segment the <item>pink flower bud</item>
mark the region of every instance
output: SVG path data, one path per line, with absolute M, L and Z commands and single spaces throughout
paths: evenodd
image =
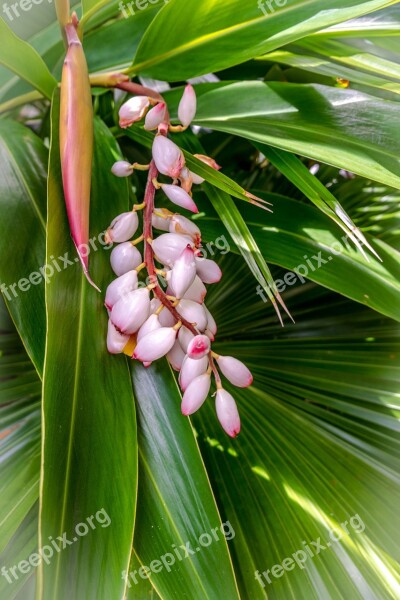
M 175 318 L 167 308 L 164 308 L 161 312 L 159 316 L 159 320 L 162 327 L 172 327 L 176 324 L 176 320 Z
M 157 135 L 154 140 L 152 150 L 153 158 L 159 172 L 173 178 L 178 178 L 182 169 L 185 164 L 185 159 L 182 152 L 176 144 L 166 137 L 164 136 Z
M 136 96 L 131 98 L 126 102 L 122 105 L 119 111 L 119 124 L 121 128 L 127 128 L 135 122 L 141 120 L 150 104 L 148 97 L 144 96 Z
M 183 362 L 179 377 L 179 383 L 182 391 L 185 391 L 191 382 L 197 377 L 203 374 L 207 371 L 209 364 L 208 358 L 204 357 L 198 360 L 193 360 L 186 356 Z
M 197 107 L 197 103 L 196 94 L 194 89 L 190 83 L 185 88 L 183 95 L 178 108 L 178 117 L 181 123 L 184 127 L 188 127 L 193 120 L 196 114 Z
M 202 304 L 207 293 L 207 289 L 201 280 L 197 275 L 192 285 L 188 289 L 184 295 L 184 298 Z
M 132 270 L 114 280 L 108 287 L 106 293 L 105 301 L 105 305 L 109 311 L 111 310 L 115 303 L 128 293 L 133 291 L 137 289 L 138 283 L 138 275 L 136 271 Z
M 228 356 L 220 356 L 217 360 L 219 368 L 225 377 L 234 385 L 238 387 L 243 388 L 247 387 L 251 385 L 253 381 L 253 377 L 251 373 L 247 367 L 240 361 L 235 358 Z
M 206 284 L 210 284 L 219 282 L 222 276 L 222 272 L 218 265 L 215 261 L 207 259 L 196 259 L 197 273 L 201 280 Z
M 134 210 L 130 212 L 127 212 L 120 215 L 113 220 L 105 235 L 105 241 L 108 243 L 116 242 L 118 243 L 125 242 L 133 237 L 137 230 L 139 224 L 138 215 Z
M 216 396 L 216 410 L 218 419 L 223 428 L 228 435 L 234 438 L 240 433 L 240 419 L 236 403 L 232 395 L 223 389 L 218 389 Z
M 220 170 L 221 168 L 216 162 L 215 160 L 207 156 L 199 154 L 195 154 L 194 156 L 212 168 L 216 170 Z M 204 182 L 204 178 L 192 172 L 191 171 L 191 175 L 192 181 L 193 183 L 198 185 Z
M 193 249 L 194 245 L 190 237 L 182 235 L 167 233 L 155 238 L 152 243 L 152 248 L 158 260 L 163 264 L 172 266 L 182 253 L 189 243 Z
M 171 286 L 174 291 L 174 295 L 178 298 L 182 298 L 186 291 L 192 284 L 196 276 L 196 267 L 193 249 L 188 245 L 177 260 L 176 260 L 172 269 L 169 281 Z
M 140 362 L 151 362 L 159 359 L 167 354 L 175 344 L 177 332 L 174 328 L 161 328 L 151 332 L 146 335 L 139 341 L 132 358 L 142 361 Z
M 118 276 L 123 275 L 129 271 L 135 269 L 142 264 L 142 256 L 138 249 L 129 242 L 125 242 L 115 247 L 112 251 L 110 257 L 111 266 L 114 272 Z
M 142 288 L 129 293 L 122 298 L 113 306 L 110 318 L 115 327 L 122 333 L 128 335 L 134 334 L 148 318 L 150 310 L 150 303 L 149 292 L 146 288 Z
M 199 211 L 191 196 L 182 188 L 176 185 L 166 184 L 162 184 L 161 187 L 164 192 L 171 202 L 194 213 L 198 213 Z
M 148 131 L 152 131 L 158 128 L 163 122 L 165 118 L 166 110 L 166 103 L 160 103 L 155 106 L 148 112 L 146 116 L 144 128 Z
M 191 177 L 192 181 L 193 184 L 198 185 L 202 184 L 205 180 L 204 178 L 198 175 L 193 172 L 190 172 Z
M 163 209 L 155 208 L 155 211 L 152 216 L 152 227 L 166 232 L 170 231 L 170 218 L 166 218 L 162 217 L 154 213 L 158 213 L 167 215 L 167 214 L 171 212 L 166 210 L 168 209 Z
M 188 416 L 196 412 L 206 400 L 210 390 L 211 382 L 211 376 L 207 372 L 195 378 L 189 385 L 184 393 L 181 406 L 182 415 Z
M 214 337 L 216 335 L 217 331 L 217 325 L 212 315 L 204 303 L 204 308 L 206 313 L 207 319 L 207 328 L 211 333 Z
M 123 351 L 129 340 L 129 335 L 124 335 L 118 332 L 115 328 L 110 319 L 108 323 L 107 344 L 107 348 L 109 353 L 114 354 L 121 354 Z
M 158 298 L 154 297 L 150 302 L 150 314 L 154 314 L 161 304 L 161 302 Z
M 189 219 L 179 214 L 175 214 L 169 221 L 169 232 L 174 233 L 189 235 L 192 239 L 195 245 L 199 246 L 201 242 L 201 231 L 195 223 Z
M 180 344 L 183 351 L 187 354 L 187 349 L 189 345 L 189 344 L 195 336 L 194 335 L 191 331 L 184 326 L 183 326 L 179 329 L 178 336 L 178 340 Z
M 191 192 L 193 183 L 192 174 L 188 168 L 184 167 L 181 171 L 179 179 L 182 189 L 189 193 Z
M 161 325 L 159 321 L 158 315 L 152 313 L 149 317 L 143 324 L 138 331 L 137 336 L 137 342 L 138 342 L 146 335 L 151 332 L 161 328 Z
M 178 312 L 190 323 L 197 324 L 194 326 L 201 331 L 205 331 L 207 324 L 207 318 L 202 304 L 199 304 L 190 300 L 182 299 L 176 307 Z
M 207 355 L 210 351 L 211 346 L 209 338 L 205 335 L 198 335 L 193 338 L 189 344 L 187 350 L 187 355 L 191 358 L 197 360 L 202 358 Z
M 133 168 L 132 166 L 129 162 L 125 161 L 118 161 L 116 162 L 115 162 L 111 170 L 114 175 L 118 177 L 127 177 L 133 174 Z
M 217 163 L 214 159 L 205 155 L 199 154 L 195 154 L 194 156 L 198 159 L 206 164 L 212 168 L 216 170 L 220 170 L 222 167 L 219 165 Z
M 182 349 L 178 341 L 176 341 L 174 345 L 168 354 L 167 358 L 170 364 L 175 371 L 180 371 L 185 357 L 185 354 Z
M 213 342 L 215 340 L 215 336 L 214 335 L 207 327 L 204 332 L 204 336 L 205 335 L 209 338 L 210 342 Z

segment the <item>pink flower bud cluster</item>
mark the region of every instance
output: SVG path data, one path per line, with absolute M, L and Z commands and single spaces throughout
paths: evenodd
M 191 194 L 193 184 L 201 184 L 203 179 L 190 171 L 186 166 L 184 155 L 178 146 L 165 135 L 169 128 L 168 111 L 165 103 L 159 102 L 146 115 L 145 128 L 151 130 L 158 129 L 152 148 L 153 163 L 150 172 L 154 174 L 155 167 L 160 175 L 171 178 L 172 182 L 161 183 L 149 174 L 147 190 L 153 186 L 151 193 L 146 192 L 144 203 L 114 219 L 106 233 L 107 242 L 117 242 L 111 254 L 111 266 L 117 277 L 109 286 L 106 293 L 105 304 L 109 314 L 107 346 L 110 353 L 124 353 L 148 366 L 154 361 L 165 356 L 174 370 L 179 371 L 179 384 L 183 393 L 181 410 L 184 415 L 191 415 L 199 409 L 209 396 L 212 376 L 214 376 L 217 390 L 215 396 L 217 416 L 223 428 L 233 438 L 240 432 L 240 419 L 235 399 L 222 385 L 220 373 L 233 385 L 242 388 L 251 385 L 253 378 L 247 367 L 241 361 L 229 356 L 220 356 L 211 350 L 217 331 L 216 322 L 204 302 L 207 292 L 206 285 L 220 282 L 222 273 L 217 263 L 202 257 L 200 228 L 190 218 L 154 205 L 155 189 L 166 196 L 172 203 L 192 213 L 199 212 Z M 150 100 L 139 96 L 124 104 L 120 111 L 121 126 L 126 127 L 145 116 Z M 177 113 L 183 128 L 188 127 L 194 118 L 196 110 L 196 96 L 192 86 L 187 85 Z M 130 175 L 134 167 L 120 160 L 111 169 L 119 177 Z M 139 226 L 137 211 L 144 206 L 143 236 L 131 242 Z M 139 281 L 139 273 L 145 267 L 152 283 L 147 285 Z M 209 157 L 198 155 L 199 159 L 217 170 L 219 166 Z M 136 246 L 143 240 L 145 245 L 144 260 Z M 167 286 L 165 293 L 160 286 L 157 275 L 163 278 Z M 157 237 L 153 237 L 153 228 L 161 232 Z

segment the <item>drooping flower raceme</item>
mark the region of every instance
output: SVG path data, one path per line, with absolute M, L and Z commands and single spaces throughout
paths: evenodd
M 202 257 L 201 231 L 196 223 L 189 218 L 154 204 L 156 193 L 191 213 L 197 213 L 198 209 L 192 197 L 192 186 L 204 182 L 203 178 L 190 171 L 186 166 L 183 152 L 167 135 L 168 130 L 180 131 L 190 126 L 196 111 L 196 96 L 192 85 L 187 85 L 179 106 L 178 115 L 181 125 L 171 127 L 167 105 L 160 101 L 147 112 L 151 102 L 147 96 L 138 96 L 125 103 L 119 111 L 121 127 L 127 127 L 147 115 L 144 127 L 149 131 L 157 130 L 152 147 L 153 162 L 149 166 L 131 165 L 125 161 L 118 161 L 111 169 L 117 177 L 130 176 L 135 168 L 149 169 L 147 188 L 143 204 L 135 205 L 132 211 L 117 216 L 108 228 L 105 238 L 108 243 L 117 243 L 111 254 L 111 266 L 117 277 L 107 288 L 105 303 L 109 316 L 107 347 L 111 354 L 125 353 L 147 366 L 165 355 L 173 369 L 179 372 L 179 383 L 183 393 L 182 408 L 183 415 L 191 415 L 201 407 L 209 395 L 213 376 L 216 384 L 216 413 L 223 428 L 233 438 L 240 432 L 240 419 L 235 399 L 222 385 L 220 371 L 233 386 L 244 388 L 252 384 L 252 375 L 245 365 L 235 358 L 216 354 L 211 348 L 218 329 L 215 320 L 204 302 L 207 292 L 206 284 L 217 284 L 223 276 L 217 262 Z M 132 241 L 139 227 L 138 213 L 143 210 L 143 235 Z M 211 157 L 197 155 L 198 159 L 215 169 L 220 168 Z M 137 247 L 142 242 L 144 246 L 143 255 Z M 146 281 L 141 280 L 142 271 L 148 275 Z M 162 176 L 170 179 L 162 182 L 157 179 Z M 153 228 L 158 231 L 159 235 L 153 236 Z

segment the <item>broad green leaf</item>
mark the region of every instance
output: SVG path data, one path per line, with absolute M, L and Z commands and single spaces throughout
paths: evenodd
M 147 15 L 146 20 L 150 13 L 152 19 L 158 10 L 164 6 L 163 0 L 156 0 L 152 2 L 134 1 L 130 3 L 126 0 L 83 0 L 83 14 L 80 23 L 80 27 L 86 31 L 92 29 L 109 20 L 123 17 L 124 21 L 136 22 L 134 26 L 145 27 L 144 15 Z M 113 53 L 117 50 L 113 44 Z M 113 27 L 111 23 L 106 28 Z
M 391 80 L 398 83 L 400 79 L 400 66 L 390 61 L 386 60 L 367 52 L 361 52 L 357 53 L 353 47 L 343 42 L 325 40 L 323 41 L 311 38 L 299 41 L 300 48 L 323 55 L 331 60 L 349 67 Z
M 0 54 L 0 63 L 17 74 L 20 77 L 26 81 L 48 98 L 51 98 L 53 92 L 58 83 L 51 74 L 43 60 L 32 46 L 16 36 L 2 18 L 0 18 L 0 35 L 2 39 L 2 44 Z
M 273 3 L 259 2 L 252 0 L 226 0 L 222 3 L 217 0 L 175 0 L 163 9 L 146 32 L 135 56 L 132 72 L 146 74 L 163 80 L 178 81 L 206 73 L 223 69 L 247 60 L 329 26 L 370 12 L 394 4 L 396 0 L 389 1 L 377 0 L 364 1 L 360 0 L 334 0 L 327 6 L 323 0 L 288 0 L 278 6 Z
M 3 600 L 35 600 L 36 569 L 27 567 L 23 562 L 23 569 L 27 572 L 23 573 L 16 567 L 21 561 L 25 561 L 33 554 L 37 552 L 38 501 L 36 501 L 20 525 L 15 531 L 12 537 L 3 552 L 0 553 L 0 558 L 1 564 L 6 570 L 6 574 L 2 573 L 0 580 L 0 593 Z M 15 578 L 11 570 L 14 567 Z
M 90 72 L 100 71 L 104 69 L 109 69 L 116 70 L 127 67 L 131 62 L 132 54 L 139 44 L 145 30 L 149 25 L 156 13 L 157 5 L 151 10 L 139 11 L 131 17 L 128 12 L 128 18 L 121 18 L 103 27 L 89 31 L 84 38 L 84 48 Z M 117 38 L 118 44 L 114 43 Z
M 359 92 L 316 85 L 301 85 L 282 83 L 242 82 L 223 87 L 203 95 L 199 99 L 196 124 L 240 136 L 296 153 L 342 168 L 393 187 L 400 188 L 399 168 L 400 164 L 400 115 L 397 103 L 378 99 Z
M 41 140 L 28 129 L 15 122 L 7 120 L 0 120 L 0 204 L 1 208 L 0 231 L 0 251 L 1 255 L 0 272 L 1 291 L 31 359 L 39 371 L 43 368 L 45 328 L 44 277 L 51 270 L 45 269 L 46 189 L 46 168 L 48 152 Z M 28 336 L 24 335 L 25 330 L 34 324 L 36 334 Z
M 389 6 L 381 10 L 342 22 L 314 34 L 315 37 L 340 37 L 345 36 L 354 38 L 358 37 L 367 38 L 373 36 L 379 36 L 398 37 L 399 19 L 399 11 L 398 2 L 395 2 L 393 6 Z
M 238 598 L 237 591 L 224 532 L 228 533 L 229 525 L 221 529 L 221 519 L 217 511 L 195 438 L 188 419 L 182 416 L 180 409 L 181 397 L 176 383 L 166 362 L 158 362 L 148 370 L 132 363 L 132 373 L 134 389 L 138 404 L 139 446 L 139 486 L 137 524 L 134 541 L 134 551 L 142 564 L 148 567 L 155 560 L 161 561 L 151 576 L 151 582 L 161 598 L 172 599 L 177 595 L 195 600 L 213 600 L 218 597 L 233 599 Z M 136 582 L 141 578 L 137 572 L 129 577 L 129 598 L 136 599 Z M 191 553 L 187 558 L 184 550 L 185 545 Z
M 143 570 L 140 573 L 144 574 L 144 577 L 139 576 L 139 571 L 143 566 L 134 551 L 132 555 L 129 573 L 133 573 L 134 575 L 128 575 L 128 578 L 126 592 L 126 600 L 131 600 L 132 598 L 135 600 L 162 600 L 160 595 L 156 591 L 152 583 L 151 578 L 147 578 Z
M 128 566 L 133 535 L 137 480 L 137 448 L 135 410 L 129 371 L 124 357 L 114 357 L 108 354 L 106 347 L 107 315 L 103 305 L 103 298 L 90 287 L 82 274 L 70 235 L 62 193 L 58 143 L 58 94 L 53 100 L 49 182 L 47 260 L 66 253 L 73 264 L 56 275 L 46 287 L 47 323 L 46 357 L 43 386 L 44 444 L 41 488 L 40 545 L 45 545 L 50 535 L 55 539 L 65 532 L 69 540 L 77 540 L 65 550 L 56 554 L 49 565 L 41 565 L 39 588 L 39 597 L 44 599 L 85 598 L 107 599 L 123 597 L 124 583 L 120 573 Z M 127 182 L 111 176 L 110 166 L 118 155 L 116 146 L 106 127 L 96 120 L 91 217 L 91 235 L 97 249 L 92 248 L 91 264 L 94 279 L 103 289 L 110 278 L 109 255 L 99 241 L 99 236 L 115 216 L 126 209 L 128 198 Z M 93 516 L 94 529 L 86 520 Z M 79 523 L 87 524 L 77 530 Z
M 370 245 L 363 234 L 355 225 L 349 216 L 334 196 L 307 168 L 296 156 L 290 153 L 263 145 L 259 144 L 255 144 L 256 146 L 276 168 L 292 182 L 298 189 L 339 226 L 340 226 L 362 253 L 364 244 L 372 253 L 377 253 Z
M 319 54 L 311 54 L 304 51 L 300 44 L 295 47 L 289 46 L 290 50 L 278 50 L 270 53 L 259 59 L 271 62 L 276 62 L 309 72 L 313 75 L 315 81 L 315 74 L 326 76 L 330 78 L 333 85 L 338 85 L 338 79 L 348 81 L 352 90 L 359 90 L 366 93 L 379 96 L 391 100 L 398 100 L 398 95 L 400 92 L 400 87 L 398 83 L 380 77 L 376 74 L 366 73 L 364 71 L 334 62 L 331 58 L 327 58 Z
M 400 321 L 400 306 L 398 301 L 400 288 L 400 254 L 387 244 L 377 239 L 370 240 L 382 259 L 382 264 L 372 257 L 369 262 L 350 244 L 348 239 L 330 219 L 315 208 L 278 195 L 256 192 L 273 203 L 274 214 L 267 214 L 255 207 L 242 204 L 240 210 L 267 263 L 277 264 L 291 272 L 286 281 L 276 281 L 277 288 L 286 302 L 285 292 L 298 282 L 302 283 L 309 279 L 388 316 Z M 200 224 L 205 240 L 215 240 L 221 233 L 218 217 L 206 209 L 207 216 L 201 219 Z M 229 238 L 232 252 L 240 253 L 235 243 Z M 289 309 L 297 322 L 296 316 L 289 303 Z M 254 285 L 254 294 L 260 293 Z M 293 274 L 297 269 L 298 275 Z
M 282 320 L 278 304 L 279 304 L 288 312 L 276 287 L 273 277 L 262 253 L 247 224 L 233 200 L 228 194 L 215 189 L 208 183 L 204 185 L 205 191 L 219 217 L 234 241 L 236 246 L 246 262 L 250 270 L 269 298 L 273 305 L 281 322 Z
M 232 541 L 234 564 L 243 598 L 262 599 L 266 597 L 289 600 L 296 599 L 395 598 L 399 592 L 399 568 L 396 562 L 397 542 L 391 531 L 398 526 L 399 465 L 400 451 L 398 436 L 398 330 L 391 322 L 370 311 L 310 285 L 291 289 L 289 301 L 299 318 L 297 324 L 281 330 L 273 323 L 273 313 L 266 319 L 267 305 L 251 300 L 251 284 L 244 267 L 231 259 L 223 266 L 227 275 L 221 289 L 211 289 L 209 303 L 220 327 L 216 351 L 240 358 L 251 368 L 255 376 L 254 385 L 245 391 L 227 386 L 237 400 L 242 419 L 242 432 L 235 441 L 227 440 L 216 421 L 211 399 L 197 414 L 194 420 L 205 462 L 214 482 L 218 500 L 236 532 Z M 294 563 L 293 554 L 306 549 L 307 544 L 314 555 L 297 554 L 298 562 Z M 280 569 L 273 565 L 281 565 L 287 557 L 293 560 Z M 347 521 L 348 533 L 340 525 Z M 323 547 L 318 554 L 318 539 Z

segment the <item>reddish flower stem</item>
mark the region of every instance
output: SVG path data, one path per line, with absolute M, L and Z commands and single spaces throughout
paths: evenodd
M 199 335 L 195 327 L 181 316 L 163 291 L 159 286 L 154 261 L 154 253 L 151 245 L 148 240 L 153 240 L 152 223 L 152 217 L 154 209 L 154 202 L 156 189 L 153 184 L 153 179 L 157 179 L 158 171 L 153 159 L 150 165 L 144 199 L 145 206 L 143 218 L 144 220 L 144 260 L 149 277 L 151 282 L 155 284 L 153 292 L 161 302 L 171 313 L 177 321 L 181 321 L 183 325 L 191 331 L 194 335 Z
M 163 97 L 157 92 L 140 84 L 129 81 L 124 82 L 120 82 L 115 85 L 115 87 L 134 95 L 147 96 L 159 102 L 164 102 Z

